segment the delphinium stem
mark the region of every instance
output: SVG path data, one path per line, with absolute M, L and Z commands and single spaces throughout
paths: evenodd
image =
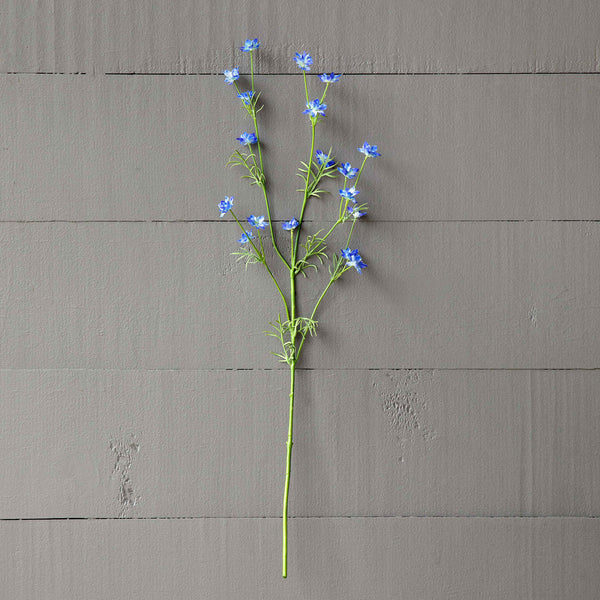
M 290 382 L 289 405 L 289 419 L 287 444 L 286 469 L 286 473 L 284 494 L 283 503 L 283 538 L 282 561 L 282 577 L 287 578 L 287 519 L 288 503 L 291 466 L 293 423 L 294 396 L 295 378 L 295 360 L 290 363 Z

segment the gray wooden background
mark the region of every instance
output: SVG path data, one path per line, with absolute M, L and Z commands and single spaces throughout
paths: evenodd
M 596 0 L 349 0 L 338 2 L 155 0 L 3 0 L 0 6 L 0 428 L 0 587 L 10 600 L 299 599 L 307 600 L 595 599 L 599 598 L 600 511 L 600 6 Z M 319 131 L 319 146 L 355 163 L 363 140 L 378 144 L 384 156 L 369 164 L 360 186 L 372 212 L 355 237 L 370 267 L 360 276 L 351 272 L 323 305 L 321 335 L 308 348 L 299 377 L 291 500 L 289 579 L 280 580 L 280 517 L 287 415 L 287 377 L 268 353 L 274 346 L 261 333 L 279 309 L 264 274 L 234 263 L 236 228 L 217 217 L 216 202 L 233 193 L 242 213 L 261 213 L 261 198 L 224 165 L 239 133 L 250 126 L 220 71 L 235 65 L 248 70 L 236 47 L 254 35 L 260 38 L 257 85 L 263 92 L 262 130 L 278 220 L 297 213 L 295 170 L 308 151 L 309 129 L 302 108 L 302 80 L 290 56 L 308 50 L 316 60 L 312 73 L 336 70 L 346 74 L 328 93 L 328 117 Z M 332 198 L 311 208 L 314 226 L 331 218 Z M 312 281 L 302 291 L 312 299 L 317 289 Z

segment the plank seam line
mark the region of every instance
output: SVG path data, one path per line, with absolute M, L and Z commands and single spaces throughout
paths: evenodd
M 314 516 L 288 516 L 289 519 L 307 520 L 312 519 L 577 519 L 600 519 L 599 515 L 335 515 L 331 516 L 325 515 L 316 515 Z M 197 516 L 193 517 L 185 516 L 176 516 L 172 517 L 59 517 L 37 518 L 1 518 L 0 522 L 36 522 L 59 521 L 132 521 L 149 520 L 153 521 L 172 520 L 281 520 L 282 516 Z
M 385 72 L 358 72 L 342 73 L 345 77 L 354 76 L 475 76 L 497 76 L 504 75 L 508 76 L 533 75 L 599 75 L 600 71 L 521 71 L 473 72 L 467 71 L 463 72 L 455 71 L 425 72 L 395 72 L 387 71 Z M 112 76 L 222 76 L 222 72 L 157 72 L 129 71 L 127 72 L 106 72 L 99 75 Z M 4 75 L 88 75 L 88 73 L 80 71 L 70 72 L 36 71 L 7 71 L 0 73 Z M 273 73 L 255 73 L 261 77 L 278 76 L 287 76 L 298 77 L 302 75 L 294 72 L 277 72 Z M 251 73 L 239 72 L 243 76 L 249 76 Z
M 104 223 L 108 224 L 129 223 L 136 224 L 169 223 L 173 224 L 200 223 L 223 223 L 236 224 L 231 221 L 224 221 L 217 219 L 94 219 L 84 220 L 50 219 L 48 220 L 0 220 L 0 224 L 49 224 L 53 223 L 62 224 L 85 224 Z M 432 223 L 436 224 L 453 223 L 599 223 L 600 219 L 369 219 L 368 222 L 375 223 L 397 223 L 401 224 L 420 223 Z M 334 221 L 324 219 L 322 220 L 305 220 L 305 223 L 333 223 Z M 284 221 L 279 219 L 272 219 L 273 223 L 279 223 Z
M 492 371 L 505 372 L 582 372 L 599 371 L 600 367 L 569 367 L 565 368 L 539 367 L 506 368 L 498 367 L 491 368 L 479 367 L 416 367 L 404 366 L 402 367 L 384 367 L 356 368 L 348 367 L 328 368 L 296 367 L 296 371 L 319 372 L 358 372 L 401 371 L 472 372 L 488 372 Z M 21 367 L 19 368 L 0 368 L 0 373 L 7 372 L 31 372 L 35 371 L 50 372 L 73 372 L 77 371 L 90 372 L 179 372 L 184 373 L 207 372 L 265 372 L 269 371 L 287 373 L 285 368 L 268 367 L 208 368 L 121 368 L 117 367 L 109 368 L 77 367 Z

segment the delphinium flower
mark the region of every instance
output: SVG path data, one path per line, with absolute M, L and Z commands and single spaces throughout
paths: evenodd
M 239 48 L 243 52 L 249 52 L 259 48 L 260 44 L 257 38 L 252 39 L 254 40 L 248 39 L 246 40 L 244 46 Z
M 234 197 L 225 197 L 224 201 L 219 202 L 218 207 L 220 211 L 220 217 L 222 217 L 230 211 L 233 205 L 233 203 Z
M 341 77 L 341 74 L 329 73 L 331 74 L 324 73 L 319 76 L 321 81 L 325 83 L 333 83 L 339 81 Z
M 359 207 L 353 206 L 354 207 L 347 206 L 347 211 L 352 218 L 357 219 L 367 214 L 366 211 L 361 211 Z
M 377 145 L 371 145 L 369 144 L 365 141 L 362 147 L 356 149 L 360 152 L 370 157 L 377 157 L 382 155 L 377 151 Z
M 224 80 L 227 84 L 232 85 L 238 78 L 239 80 L 239 71 L 236 67 L 231 70 L 226 70 L 222 73 L 226 76 Z
M 265 219 L 265 216 L 260 216 L 250 215 L 250 217 L 248 217 L 247 222 L 254 227 L 258 229 L 265 229 L 268 223 Z
M 313 63 L 313 59 L 312 59 L 311 55 L 305 52 L 300 53 L 296 53 L 293 58 L 299 68 L 304 71 L 309 71 L 310 67 Z
M 257 141 L 257 136 L 253 133 L 242 132 L 240 136 L 240 137 L 235 138 L 240 142 L 241 145 L 249 145 L 256 144 L 258 140 Z
M 349 162 L 345 162 L 337 169 L 342 175 L 348 179 L 352 179 L 356 176 L 359 171 L 359 168 L 353 168 Z
M 361 273 L 363 268 L 367 267 L 367 264 L 363 262 L 362 258 L 359 254 L 358 249 L 352 250 L 349 247 L 341 251 L 342 255 L 347 261 L 345 266 L 356 268 L 357 272 Z
M 321 165 L 325 164 L 326 168 L 333 167 L 336 163 L 335 159 L 329 160 L 327 159 L 330 159 L 330 155 L 326 154 L 322 151 L 321 150 L 317 150 L 316 152 L 316 156 L 318 164 Z
M 247 106 L 250 105 L 254 92 L 252 91 L 245 91 L 247 92 L 239 93 L 236 95 L 242 100 L 243 104 Z
M 254 237 L 251 231 L 245 230 L 241 237 L 238 241 L 239 243 L 244 244 L 248 243 L 250 240 L 254 239 Z
M 360 192 L 358 189 L 357 191 L 353 185 L 352 187 L 348 188 L 340 189 L 339 192 L 342 197 L 352 201 L 356 202 L 355 198 Z
M 288 221 L 284 221 L 282 224 L 282 228 L 287 231 L 292 231 L 298 227 L 299 223 L 295 218 L 292 218 L 292 219 Z
M 317 117 L 319 114 L 324 115 L 327 108 L 326 104 L 321 103 L 319 99 L 315 99 L 306 103 L 307 109 L 303 110 L 303 114 L 309 114 L 310 117 Z

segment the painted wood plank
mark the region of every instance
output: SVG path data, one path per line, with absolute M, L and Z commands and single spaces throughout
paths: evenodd
M 358 0 L 349 0 L 326 8 L 316 0 L 287 4 L 273 0 L 201 2 L 194 0 L 131 0 L 124 2 L 82 0 L 78 2 L 9 0 L 4 3 L 1 32 L 0 69 L 4 72 L 156 72 L 189 73 L 222 71 L 240 58 L 235 49 L 248 37 L 258 36 L 262 43 L 259 68 L 264 72 L 293 72 L 297 69 L 291 59 L 295 52 L 309 50 L 315 58 L 314 69 L 353 72 L 472 72 L 595 71 L 599 68 L 597 52 L 600 11 L 595 0 L 548 0 L 544 3 L 518 0 L 429 0 L 421 2 L 406 0 L 376 0 L 366 5 Z
M 482 76 L 399 77 L 347 76 L 328 91 L 328 118 L 321 124 L 316 147 L 333 148 L 339 160 L 358 163 L 362 157 L 355 149 L 366 140 L 377 144 L 384 155 L 368 164 L 359 186 L 375 220 L 423 220 L 600 219 L 600 114 L 600 82 L 596 76 Z M 4 76 L 0 78 L 0 106 L 4 139 L 0 153 L 0 219 L 5 220 L 148 220 L 215 219 L 217 202 L 228 194 L 244 201 L 259 201 L 259 193 L 240 180 L 241 173 L 224 165 L 239 143 L 234 138 L 251 126 L 231 88 L 219 77 L 166 77 Z M 295 171 L 310 149 L 310 134 L 306 116 L 301 114 L 302 79 L 283 76 L 257 78 L 267 106 L 261 114 L 261 131 L 275 217 L 286 218 L 300 207 Z M 314 206 L 313 218 L 332 218 L 330 199 Z M 312 77 L 315 94 L 323 85 Z M 336 195 L 341 179 L 329 187 Z
M 360 276 L 354 271 L 346 273 L 319 308 L 320 336 L 306 344 L 303 366 L 323 368 L 598 368 L 600 308 L 600 223 L 456 223 L 368 223 L 354 234 L 353 243 L 370 266 Z M 0 226 L 0 291 L 2 302 L 1 368 L 262 368 L 277 365 L 269 353 L 278 347 L 263 333 L 282 310 L 272 282 L 257 265 L 246 270 L 230 253 L 237 249 L 239 232 L 234 222 L 211 223 L 5 223 Z M 326 272 L 299 283 L 300 312 L 309 314 L 324 285 Z M 344 248 L 346 240 L 343 232 L 332 248 Z
M 600 442 L 596 431 L 600 416 L 600 371 L 301 371 L 298 376 L 290 514 L 302 516 L 393 515 L 550 515 L 600 516 L 600 485 L 596 476 Z M 215 517 L 280 516 L 287 429 L 287 373 L 280 371 L 163 371 L 11 370 L 0 372 L 3 424 L 0 439 L 0 471 L 3 475 L 0 518 Z
M 600 547 L 600 521 L 596 519 L 547 519 L 373 518 L 369 519 L 295 519 L 291 522 L 288 579 L 280 579 L 280 519 L 136 520 L 24 522 L 1 522 L 0 576 L 7 594 L 16 600 L 43 597 L 48 600 L 101 600 L 124 597 L 134 600 L 216 598 L 269 598 L 386 599 L 427 598 L 433 600 L 459 599 L 518 600 L 596 600 L 600 579 L 597 558 Z

